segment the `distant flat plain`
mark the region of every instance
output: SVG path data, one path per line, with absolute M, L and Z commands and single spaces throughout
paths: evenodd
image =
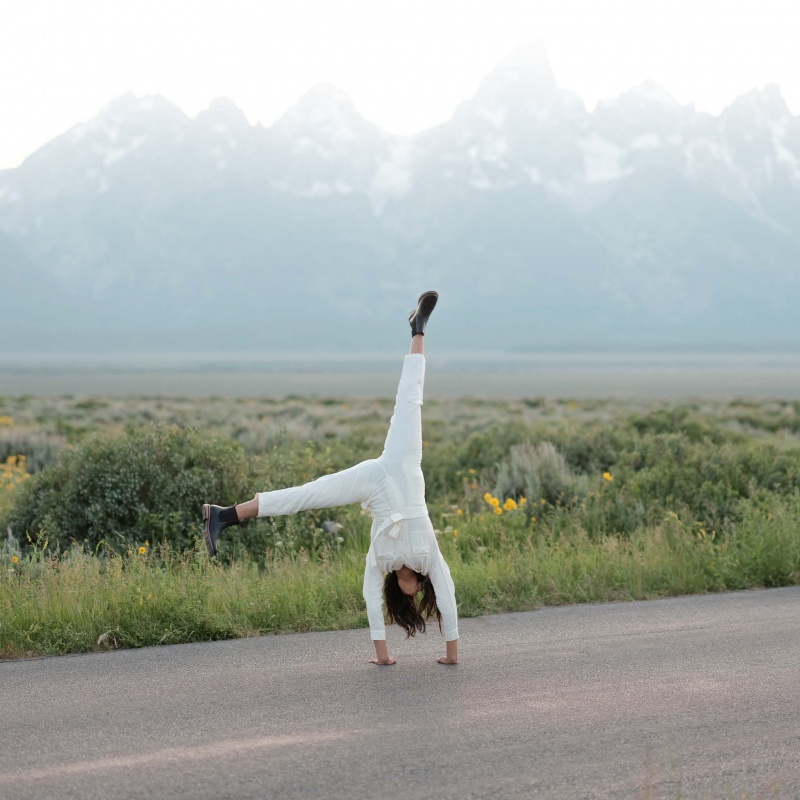
M 685 398 L 800 398 L 800 352 L 750 353 L 574 353 L 441 355 L 431 349 L 425 393 L 430 397 L 601 397 L 678 399 Z M 213 354 L 200 356 L 18 356 L 0 355 L 0 395 L 141 395 L 261 397 L 268 396 L 368 397 L 394 394 L 401 355 L 290 355 L 278 356 Z

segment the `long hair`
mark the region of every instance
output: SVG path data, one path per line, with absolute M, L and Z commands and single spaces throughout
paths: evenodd
M 405 630 L 408 638 L 413 637 L 417 632 L 426 633 L 426 620 L 432 616 L 436 618 L 441 633 L 441 613 L 437 606 L 435 592 L 430 577 L 419 573 L 415 573 L 422 586 L 422 596 L 417 604 L 415 596 L 406 595 L 400 588 L 396 572 L 389 572 L 386 577 L 384 583 L 384 596 L 390 622 L 396 623 Z

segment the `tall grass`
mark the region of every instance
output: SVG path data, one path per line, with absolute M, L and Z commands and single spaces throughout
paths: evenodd
M 23 555 L 15 565 L 4 566 L 0 580 L 0 657 L 6 658 L 231 638 L 294 631 L 329 630 L 367 626 L 366 612 L 361 595 L 364 555 L 352 549 L 333 550 L 324 545 L 313 559 L 304 551 L 267 554 L 261 566 L 248 557 L 228 563 L 211 562 L 202 548 L 179 552 L 164 545 L 96 555 L 76 547 L 59 556 L 37 547 Z M 638 529 L 628 536 L 606 535 L 592 538 L 576 524 L 559 530 L 531 528 L 521 513 L 496 520 L 482 512 L 463 520 L 456 536 L 450 528 L 440 532 L 442 548 L 451 567 L 462 617 L 498 612 L 526 610 L 553 604 L 639 599 L 693 593 L 785 585 L 800 582 L 800 499 L 794 496 L 767 510 L 752 507 L 745 513 L 735 532 L 721 540 L 671 515 L 655 526 Z
M 350 554 L 331 563 L 322 558 L 315 562 L 300 558 L 276 557 L 266 569 L 247 559 L 223 565 L 209 560 L 204 547 L 179 553 L 166 544 L 142 555 L 136 550 L 99 557 L 77 547 L 58 557 L 38 550 L 24 556 L 12 570 L 6 569 L 0 584 L 0 657 L 87 651 L 109 647 L 129 647 L 230 638 L 287 631 L 303 631 L 360 626 L 366 618 L 360 593 L 363 561 Z

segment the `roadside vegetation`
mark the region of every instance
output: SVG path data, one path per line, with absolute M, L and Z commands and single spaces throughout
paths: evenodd
M 367 626 L 361 587 L 371 519 L 357 506 L 252 522 L 224 535 L 219 560 L 210 561 L 200 540 L 199 506 L 204 500 L 227 504 L 250 498 L 257 491 L 297 484 L 379 454 L 391 409 L 391 400 L 282 399 L 62 398 L 0 397 L 0 657 L 8 658 L 277 633 Z M 425 471 L 430 513 L 454 578 L 461 616 L 535 608 L 547 604 L 620 600 L 800 583 L 800 403 L 735 401 L 678 405 L 608 401 L 553 401 L 534 398 L 518 401 L 442 400 L 425 403 Z

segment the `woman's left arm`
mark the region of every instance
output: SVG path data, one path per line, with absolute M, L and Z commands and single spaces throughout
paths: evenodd
M 436 596 L 436 602 L 442 616 L 442 631 L 446 641 L 447 655 L 439 659 L 440 663 L 456 664 L 458 660 L 458 620 L 454 586 L 448 566 L 438 548 L 433 557 L 433 567 L 430 573 L 430 577 Z
M 443 664 L 458 664 L 458 639 L 454 639 L 446 642 L 446 655 L 438 659 L 438 663 Z

